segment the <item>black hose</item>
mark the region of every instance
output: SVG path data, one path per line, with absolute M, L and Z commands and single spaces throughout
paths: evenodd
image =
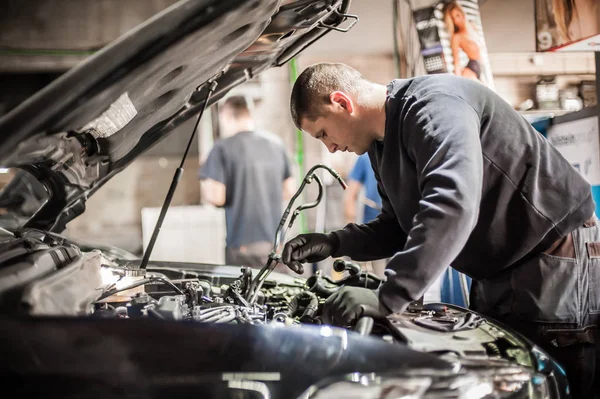
M 305 309 L 301 317 L 301 318 L 308 317 L 312 318 L 318 309 L 318 300 L 317 296 L 313 293 L 308 291 L 302 291 L 294 296 L 290 302 L 289 306 L 288 315 L 290 317 L 294 317 L 295 313 L 296 313 L 301 302 L 309 302 L 305 305 Z
M 312 275 L 307 279 L 306 283 L 309 288 L 309 291 L 314 293 L 319 296 L 324 298 L 328 298 L 340 289 L 342 288 L 339 286 L 319 275 Z
M 354 276 L 360 274 L 361 270 L 360 266 L 352 262 L 346 261 L 342 259 L 336 259 L 333 264 L 333 268 L 336 272 L 341 273 L 345 271 L 348 271 L 350 275 Z
M 308 303 L 305 307 L 305 311 L 304 311 L 302 316 L 300 317 L 303 318 L 308 317 L 313 318 L 318 309 L 319 302 L 317 296 L 313 293 L 305 291 L 305 298 L 310 298 Z

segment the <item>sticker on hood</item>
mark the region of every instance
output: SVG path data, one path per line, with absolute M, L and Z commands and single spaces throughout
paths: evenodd
M 134 105 L 130 99 L 127 92 L 125 92 L 114 102 L 110 106 L 102 115 L 84 126 L 83 130 L 88 132 L 96 138 L 108 138 L 120 130 L 125 126 L 137 115 L 137 111 Z

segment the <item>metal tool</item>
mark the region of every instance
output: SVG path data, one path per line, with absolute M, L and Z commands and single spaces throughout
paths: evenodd
M 259 272 L 252 282 L 246 294 L 246 298 L 250 304 L 254 304 L 257 298 L 258 293 L 267 277 L 281 260 L 281 255 L 277 253 L 281 243 L 285 241 L 286 236 L 300 212 L 304 210 L 316 207 L 321 201 L 323 194 L 323 184 L 321 179 L 315 173 L 317 169 L 325 169 L 338 181 L 344 190 L 348 187 L 339 174 L 333 169 L 322 164 L 317 164 L 311 168 L 303 180 L 299 188 L 289 202 L 287 207 L 284 212 L 277 229 L 272 250 L 265 265 Z M 315 201 L 298 206 L 293 212 L 289 222 L 286 227 L 286 222 L 290 214 L 293 205 L 295 201 L 300 195 L 308 184 L 313 183 L 311 182 L 316 181 L 318 185 L 318 195 Z

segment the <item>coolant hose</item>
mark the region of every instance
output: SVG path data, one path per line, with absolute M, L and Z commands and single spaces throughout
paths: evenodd
M 309 301 L 305 306 L 305 310 L 300 318 L 309 317 L 313 318 L 318 308 L 318 300 L 317 296 L 313 293 L 308 291 L 304 291 L 295 295 L 290 302 L 289 306 L 288 315 L 289 317 L 293 318 L 298 309 L 299 305 L 303 302 Z
M 306 283 L 309 288 L 309 291 L 314 293 L 319 296 L 323 298 L 328 298 L 340 289 L 341 287 L 319 275 L 316 274 L 309 277 Z

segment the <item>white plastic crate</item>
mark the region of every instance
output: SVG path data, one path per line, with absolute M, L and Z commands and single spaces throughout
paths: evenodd
M 151 260 L 160 261 L 195 262 L 201 263 L 225 264 L 225 240 L 226 236 L 225 219 L 225 214 L 223 209 L 199 205 L 201 206 L 173 206 L 169 208 L 156 243 L 150 258 Z M 148 245 L 160 212 L 160 208 L 142 208 L 142 235 L 144 252 Z

